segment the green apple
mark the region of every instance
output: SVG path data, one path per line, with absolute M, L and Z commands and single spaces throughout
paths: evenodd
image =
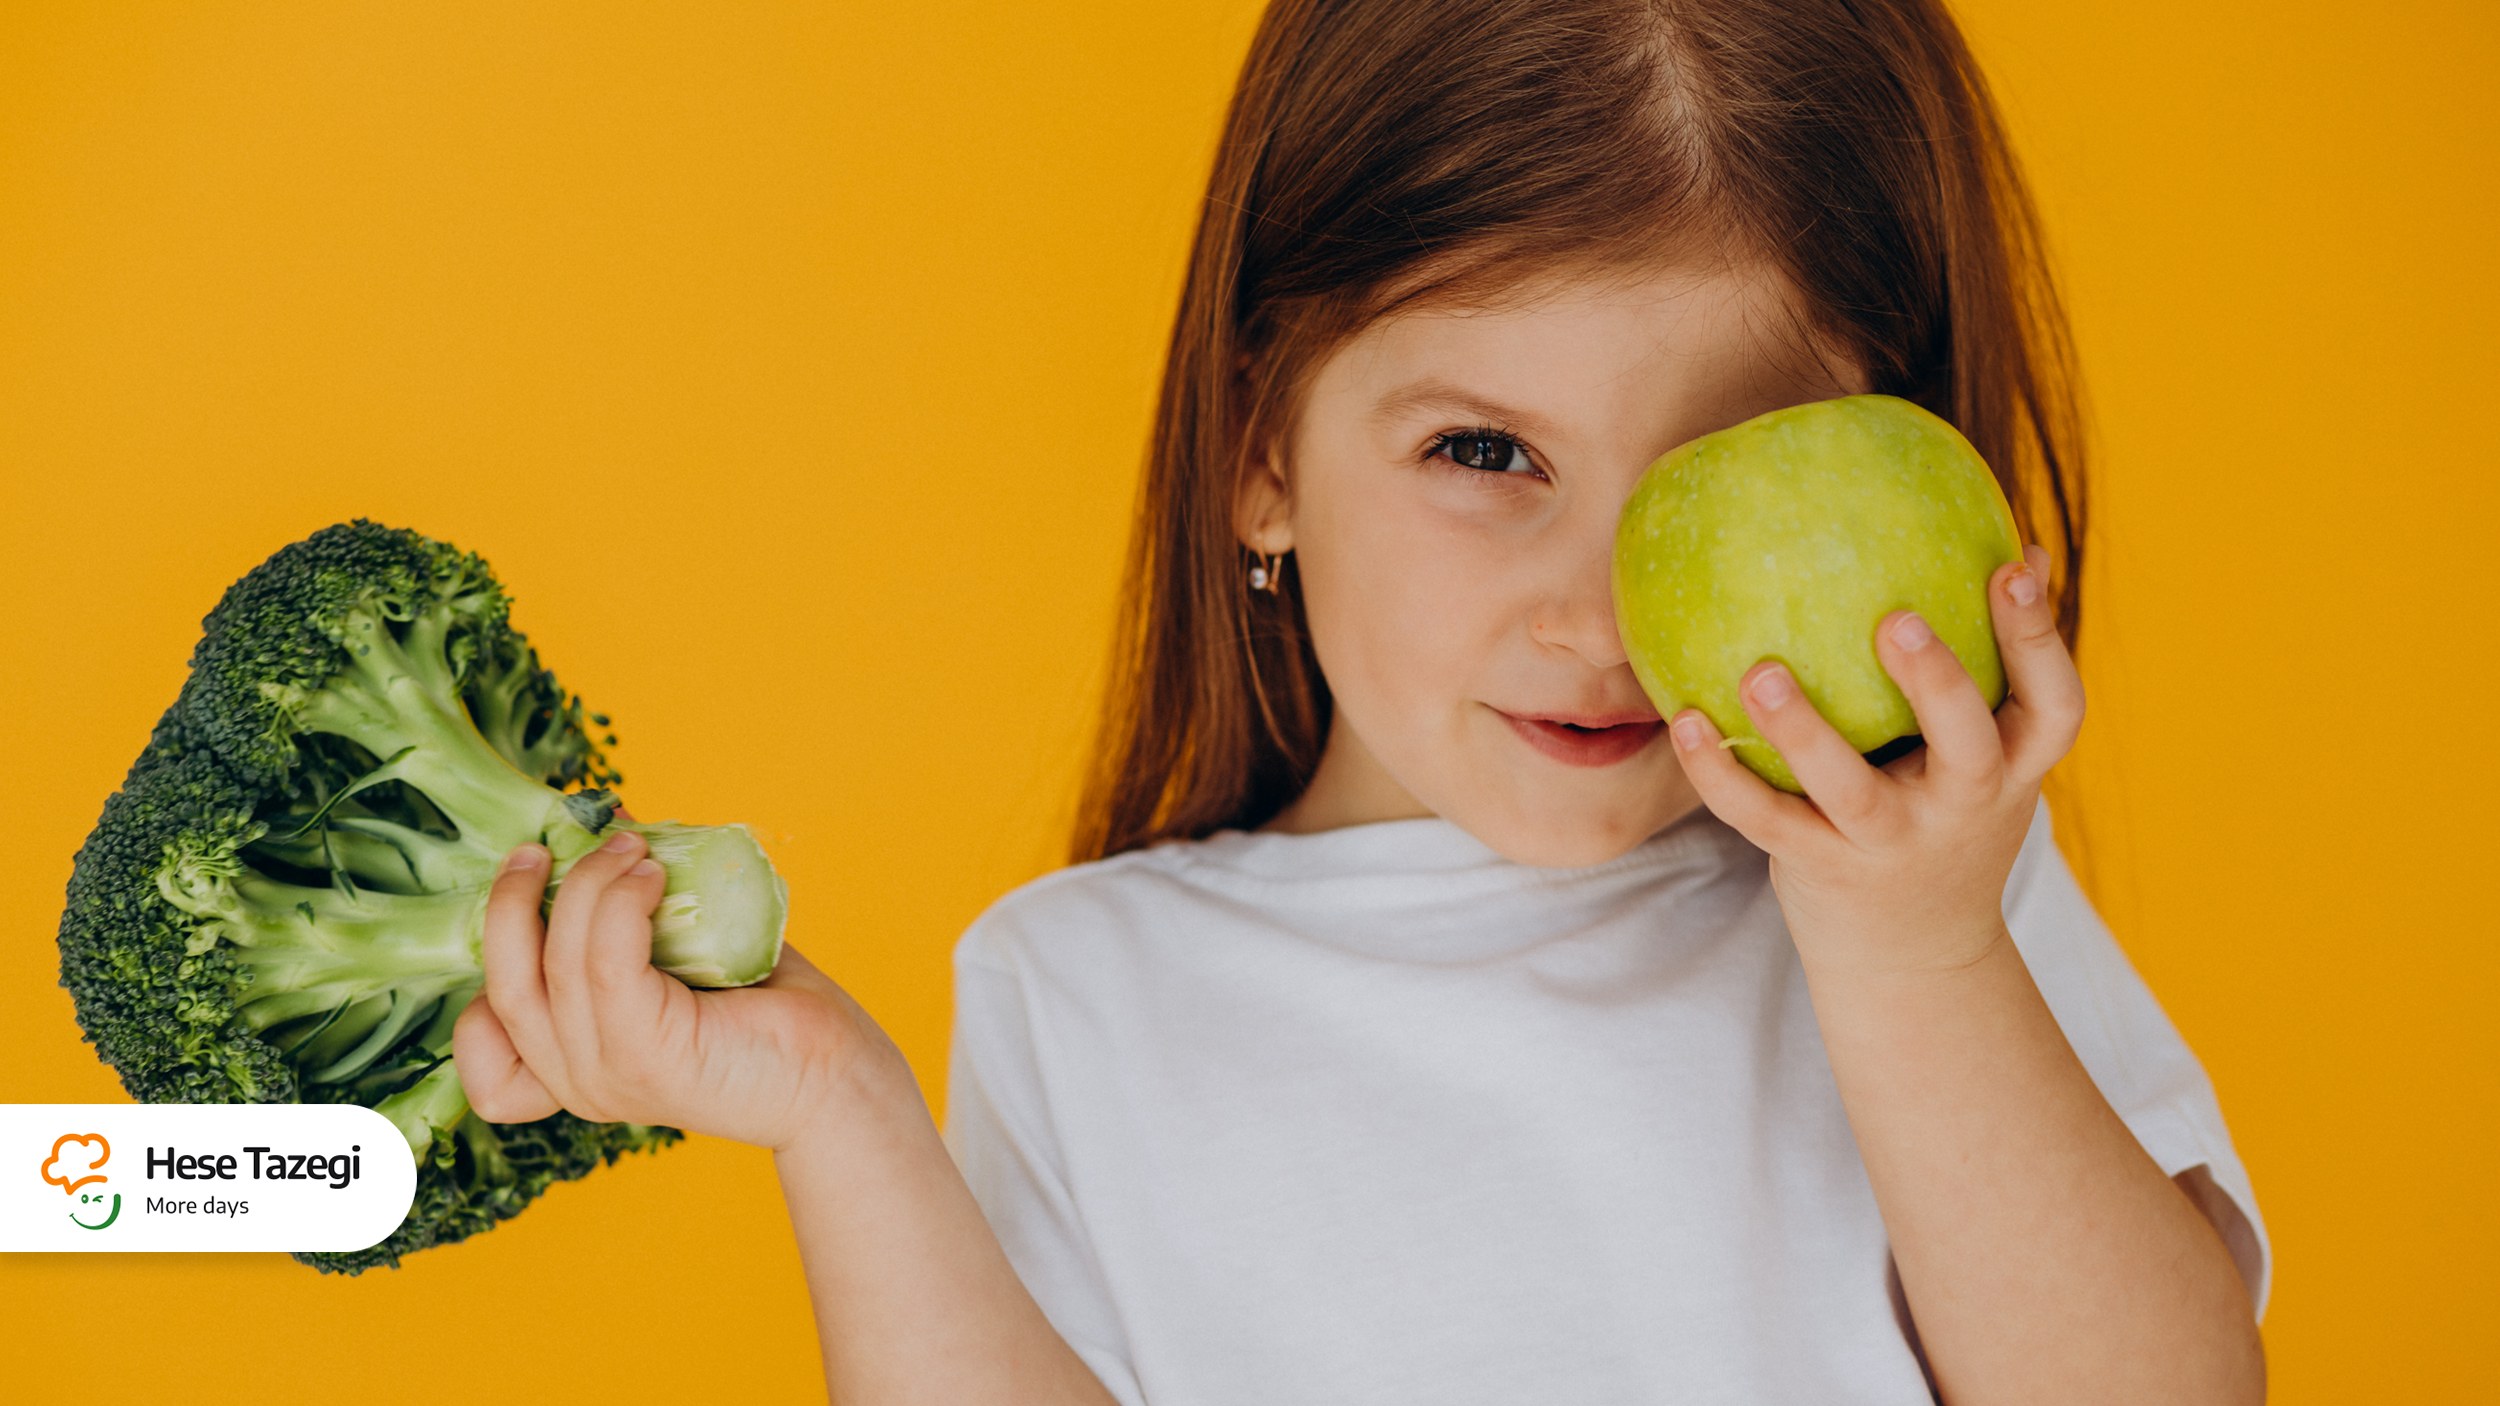
M 1976 450 L 1947 422 L 1903 398 L 1859 395 L 1783 408 L 1687 442 L 1649 465 L 1619 519 L 1612 566 L 1619 630 L 1638 681 L 1663 718 L 1691 706 L 1709 717 L 1746 766 L 1783 791 L 1803 790 L 1774 748 L 1757 733 L 1738 699 L 1740 676 L 1765 657 L 1785 662 L 1814 706 L 1860 753 L 1886 753 L 1917 732 L 1914 711 L 1877 659 L 1874 632 L 1885 613 L 1915 609 L 1962 662 L 1993 709 L 2007 692 L 1985 588 L 1997 566 L 2022 560 L 2017 526 L 2002 489 Z

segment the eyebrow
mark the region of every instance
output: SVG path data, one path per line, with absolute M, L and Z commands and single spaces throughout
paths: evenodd
M 1486 398 L 1453 383 L 1436 379 L 1425 379 L 1405 385 L 1380 398 L 1370 414 L 1375 423 L 1387 423 L 1416 410 L 1438 408 L 1462 411 L 1483 420 L 1496 422 L 1532 436 L 1548 436 L 1553 426 L 1540 416 Z

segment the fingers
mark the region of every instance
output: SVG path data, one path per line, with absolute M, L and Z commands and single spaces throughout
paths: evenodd
M 486 981 L 482 1001 L 491 1003 L 499 1026 L 520 1058 L 549 1089 L 561 1089 L 565 1083 L 563 1058 L 551 1025 L 542 966 L 543 931 L 539 915 L 549 872 L 549 853 L 538 845 L 521 845 L 509 854 L 489 893 L 485 907 L 481 937 L 481 960 Z
M 539 913 L 547 885 L 549 858 L 544 848 L 526 844 L 513 852 L 489 893 L 480 946 L 487 979 L 482 999 L 472 1001 L 454 1028 L 455 1058 L 474 1107 L 494 1121 L 529 1121 L 562 1109 L 599 1121 L 611 1096 L 606 1030 L 648 1030 L 657 1023 L 670 981 L 650 965 L 650 918 L 666 883 L 639 834 L 622 830 L 567 871 L 542 928 Z
M 602 1100 L 621 1099 L 611 1117 L 646 1120 L 633 1110 L 647 1106 L 653 1083 L 655 1051 L 669 1042 L 669 1031 L 689 1029 L 695 997 L 690 989 L 652 966 L 653 914 L 666 888 L 663 868 L 646 854 L 608 884 L 598 900 L 581 955 L 584 987 L 590 992 L 593 1022 L 590 1036 L 601 1050 Z
M 1989 595 L 1996 634 L 2008 681 L 2009 699 L 1995 714 L 2001 748 L 2011 772 L 2027 781 L 2040 779 L 2074 745 L 2084 714 L 2084 692 L 2074 660 L 2057 631 L 2055 611 L 2045 587 L 2048 559 L 2046 549 L 2034 544 L 2026 549 L 2024 564 L 2004 566 L 1990 582 Z
M 1738 696 L 1756 728 L 1777 750 L 1816 808 L 1843 830 L 1855 829 L 1876 820 L 1888 804 L 1897 782 L 1874 768 L 1825 720 L 1800 690 L 1794 675 L 1778 660 L 1763 660 L 1741 678 Z
M 1992 623 L 2007 680 L 2007 699 L 1994 711 L 1959 658 L 1915 611 L 1893 611 L 1878 622 L 1874 641 L 1879 660 L 1912 708 L 1924 746 L 1884 769 L 1875 768 L 1821 715 L 1783 662 L 1764 658 L 1739 683 L 1740 704 L 1762 739 L 1774 747 L 1805 793 L 1803 799 L 1771 787 L 1728 752 L 1717 728 L 1697 709 L 1683 709 L 1670 722 L 1670 734 L 1685 772 L 1709 809 L 1759 847 L 1777 855 L 1837 834 L 1863 845 L 1897 830 L 1896 821 L 1927 815 L 1931 799 L 1954 811 L 2034 785 L 2073 744 L 2082 716 L 2081 680 L 2059 634 L 2044 584 L 2049 555 L 2033 545 L 2022 563 L 2003 566 L 1988 581 Z
M 1688 779 L 1709 809 L 1758 848 L 1775 852 L 1784 848 L 1801 827 L 1820 823 L 1807 800 L 1776 789 L 1743 765 L 1731 748 L 1724 746 L 1719 731 L 1701 711 L 1687 708 L 1670 720 L 1669 734 Z
M 487 998 L 472 999 L 454 1024 L 451 1054 L 464 1092 L 473 1111 L 491 1123 L 535 1122 L 561 1110 L 561 1104 L 523 1061 Z
M 681 986 L 652 966 L 653 927 L 651 918 L 666 888 L 663 866 L 645 854 L 605 887 L 592 914 L 581 956 L 586 985 L 601 1015 L 613 1024 L 629 1024 L 651 993 Z
M 1875 635 L 1879 660 L 1912 706 L 1927 756 L 1920 770 L 1936 784 L 1976 791 L 1993 789 L 2002 779 L 2005 769 L 2004 745 L 1986 699 L 1963 664 L 1915 611 L 1895 611 L 1880 621 Z
M 549 912 L 543 965 L 550 1023 L 568 1064 L 595 1071 L 603 1062 L 601 1002 L 620 994 L 614 975 L 614 950 L 640 945 L 636 962 L 648 968 L 650 944 L 648 917 L 663 885 L 656 862 L 646 874 L 637 872 L 646 861 L 643 837 L 622 829 L 568 871 Z M 600 977 L 593 979 L 592 952 L 601 952 Z

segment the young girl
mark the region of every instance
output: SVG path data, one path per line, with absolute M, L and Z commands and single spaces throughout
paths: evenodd
M 574 869 L 540 927 L 545 854 L 516 851 L 486 920 L 487 994 L 461 1020 L 457 1064 L 481 1115 L 665 1122 L 774 1148 L 818 1312 L 831 1394 L 843 1402 L 2248 1402 L 2262 1399 L 2266 1236 L 2207 1079 L 2059 859 L 2038 786 L 2076 734 L 2080 465 L 2062 329 L 2023 192 L 1971 57 L 1935 0 L 1275 0 L 1228 115 L 1170 348 L 1102 746 L 1069 867 L 1000 898 L 961 939 L 945 1140 L 891 1041 L 796 951 L 761 988 L 697 994 L 646 964 L 658 875 L 630 834 Z M 2039 547 L 1987 583 L 2013 696 L 1996 712 L 1914 615 L 1867 622 L 1921 723 L 1925 747 L 1877 768 L 1854 753 L 1769 660 L 1745 676 L 1746 709 L 1808 789 L 1780 794 L 1737 764 L 1698 713 L 1660 720 L 1627 667 L 1608 592 L 1613 523 L 1642 468 L 1679 442 L 1781 405 L 1865 390 L 1907 396 L 1955 420 L 1994 466 Z

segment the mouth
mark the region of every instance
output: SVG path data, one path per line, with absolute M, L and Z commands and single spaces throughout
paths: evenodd
M 1640 753 L 1664 731 L 1664 722 L 1653 714 L 1641 717 L 1563 719 L 1554 717 L 1523 717 L 1495 709 L 1521 738 L 1545 756 L 1568 765 L 1596 767 L 1620 763 Z

